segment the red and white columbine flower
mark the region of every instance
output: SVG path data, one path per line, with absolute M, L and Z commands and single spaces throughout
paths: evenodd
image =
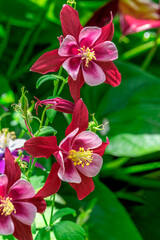
M 64 38 L 63 41 L 60 41 L 60 48 L 46 53 L 41 56 L 34 64 L 31 68 L 31 70 L 43 74 L 50 72 L 54 72 L 58 70 L 62 64 L 63 66 L 70 76 L 68 80 L 69 85 L 71 94 L 74 100 L 77 101 L 80 97 L 80 89 L 85 82 L 91 86 L 95 86 L 100 84 L 104 82 L 109 84 L 115 87 L 120 84 L 121 76 L 116 67 L 112 61 L 118 58 L 118 54 L 116 46 L 111 41 L 113 37 L 114 27 L 112 21 L 109 24 L 102 28 L 94 27 L 87 27 L 83 28 L 79 20 L 78 12 L 74 9 L 68 5 L 64 5 L 61 11 L 60 16 L 63 34 Z
M 59 189 L 61 182 L 61 180 L 69 183 L 76 191 L 79 199 L 82 199 L 87 196 L 90 192 L 94 190 L 94 184 L 92 178 L 98 174 L 101 168 L 103 160 L 102 156 L 104 153 L 105 149 L 109 143 L 108 138 L 106 143 L 103 143 L 101 139 L 94 133 L 90 131 L 86 131 L 88 124 L 88 111 L 85 105 L 81 99 L 76 103 L 74 110 L 71 124 L 67 127 L 66 132 L 66 137 L 61 142 L 59 146 L 57 146 L 56 138 L 55 136 L 47 137 L 38 137 L 27 140 L 24 146 L 25 150 L 34 157 L 45 157 L 47 158 L 53 154 L 58 162 L 53 164 L 51 171 L 47 179 L 46 185 L 42 188 L 42 192 L 46 190 L 51 194 L 55 193 L 55 188 Z
M 36 197 L 34 189 L 30 183 L 23 179 L 20 179 L 21 173 L 20 169 L 14 158 L 10 152 L 8 148 L 6 148 L 5 153 L 5 170 L 4 174 L 0 175 L 0 235 L 6 235 L 13 234 L 16 239 L 21 240 L 33 240 L 31 232 L 31 225 L 33 222 L 37 211 L 41 213 L 46 209 L 46 203 L 43 198 L 43 192 Z

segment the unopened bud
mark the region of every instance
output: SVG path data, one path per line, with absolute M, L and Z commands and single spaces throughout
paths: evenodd
M 72 114 L 75 106 L 75 104 L 67 100 L 57 97 L 56 98 L 43 100 L 41 101 L 37 99 L 38 100 L 35 105 L 36 112 L 38 115 L 38 107 L 41 106 L 42 108 L 42 105 L 46 105 L 47 107 L 47 109 L 53 109 L 60 112 Z

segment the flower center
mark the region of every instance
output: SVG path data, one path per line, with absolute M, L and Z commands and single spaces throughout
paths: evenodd
M 79 151 L 71 150 L 70 149 L 68 158 L 72 160 L 75 166 L 77 165 L 81 165 L 83 167 L 86 165 L 87 166 L 91 165 L 89 164 L 92 163 L 93 159 L 92 154 L 94 152 L 88 149 L 85 151 L 83 147 L 81 147 L 80 146 Z
M 95 51 L 93 51 L 93 47 L 91 50 L 89 47 L 85 48 L 85 46 L 82 46 L 84 47 L 77 50 L 81 53 L 77 54 L 82 56 L 82 60 L 86 59 L 85 60 L 85 66 L 88 67 L 88 63 L 94 59 L 95 60 L 96 60 L 95 53 Z
M 14 206 L 11 201 L 13 199 L 8 197 L 6 199 L 1 197 L 0 195 L 1 201 L 0 199 L 1 203 L 0 206 L 0 210 L 2 210 L 1 213 L 1 215 L 3 215 L 7 216 L 12 214 L 12 212 L 16 213 L 16 211 L 14 207 Z
M 16 137 L 15 132 L 11 131 L 13 132 L 9 132 L 9 129 L 7 128 L 3 128 L 0 132 L 0 147 L 1 149 L 5 149 L 7 146 L 8 148 L 9 142 L 12 138 L 13 141 Z

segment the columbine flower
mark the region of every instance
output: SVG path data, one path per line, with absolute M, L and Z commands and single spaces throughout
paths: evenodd
M 81 99 L 75 104 L 75 106 L 71 123 L 66 130 L 66 135 L 65 139 L 63 139 L 58 148 L 55 136 L 49 137 L 38 137 L 30 139 L 25 143 L 24 147 L 26 151 L 30 154 L 35 157 L 44 157 L 49 158 L 53 153 L 58 163 L 53 164 L 52 168 L 47 180 L 47 185 L 41 190 L 47 189 L 51 194 L 55 193 L 55 187 L 56 185 L 58 190 L 60 186 L 60 180 L 68 182 L 76 191 L 79 199 L 82 199 L 87 196 L 90 192 L 94 190 L 94 184 L 92 178 L 97 175 L 101 168 L 102 164 L 102 157 L 101 157 L 104 153 L 106 147 L 109 143 L 108 138 L 106 143 L 103 143 L 101 139 L 94 133 L 90 131 L 86 131 L 88 124 L 88 111 L 85 105 Z
M 16 139 L 16 136 L 14 131 L 11 132 L 10 133 L 8 128 L 3 128 L 1 132 L 0 130 L 0 173 L 4 173 L 5 165 L 4 157 L 5 155 L 5 149 L 8 147 L 14 157 L 18 157 L 19 155 L 19 153 L 17 149 L 21 149 L 24 144 L 26 140 L 27 139 Z M 22 162 L 23 161 L 28 162 L 30 161 L 30 157 L 28 156 L 25 156 L 21 157 Z M 45 169 L 38 163 L 37 162 L 35 166 L 40 168 Z
M 5 168 L 5 174 L 0 175 L 0 234 L 5 235 L 13 234 L 16 239 L 21 240 L 33 240 L 31 232 L 31 225 L 33 222 L 37 211 L 41 213 L 46 209 L 46 204 L 43 199 L 43 195 L 37 197 L 33 187 L 30 183 L 23 179 L 20 179 L 21 172 L 19 167 L 14 158 L 11 154 L 8 148 L 6 148 L 5 153 L 5 159 L 6 163 Z
M 54 109 L 54 110 L 66 113 L 72 114 L 73 112 L 73 111 L 75 104 L 67 100 L 57 97 L 53 99 L 49 99 L 43 100 L 42 101 L 36 98 L 38 100 L 35 105 L 36 112 L 38 115 L 38 107 L 41 106 L 42 108 L 42 105 L 46 105 L 47 107 L 47 109 Z
M 120 23 L 123 35 L 131 34 L 137 32 L 143 31 L 151 28 L 155 28 L 160 27 L 160 9 L 159 4 L 149 0 L 131 0 L 133 1 L 127 0 L 112 0 L 98 10 L 88 22 L 87 25 L 93 25 L 97 24 L 99 26 L 103 26 L 108 20 L 109 14 L 110 16 L 110 11 L 112 11 L 114 16 L 118 11 L 120 15 Z
M 70 76 L 68 80 L 69 85 L 72 97 L 76 102 L 80 97 L 80 89 L 85 82 L 91 86 L 95 86 L 100 84 L 104 82 L 110 84 L 115 87 L 120 84 L 121 76 L 116 67 L 112 62 L 114 60 L 118 58 L 117 47 L 111 42 L 113 35 L 114 29 L 112 21 L 109 24 L 102 28 L 94 27 L 87 27 L 83 28 L 79 20 L 78 12 L 68 5 L 64 5 L 61 11 L 60 16 L 63 34 L 64 38 L 60 45 L 60 48 L 46 53 L 41 56 L 34 64 L 31 68 L 32 71 L 38 72 L 44 74 L 50 72 L 54 72 L 59 69 L 61 65 L 63 66 Z

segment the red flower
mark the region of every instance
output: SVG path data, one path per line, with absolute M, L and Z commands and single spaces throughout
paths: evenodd
M 67 100 L 57 97 L 52 99 L 48 99 L 42 100 L 43 101 L 36 99 L 38 100 L 35 105 L 37 115 L 38 113 L 38 107 L 44 105 L 48 106 L 47 107 L 47 109 L 54 109 L 54 110 L 66 113 L 72 114 L 73 112 L 73 111 L 75 104 Z
M 114 16 L 118 11 L 120 15 L 120 24 L 123 35 L 131 34 L 137 32 L 143 31 L 151 28 L 155 28 L 160 27 L 160 5 L 152 1 L 148 0 L 131 0 L 133 1 L 127 0 L 112 0 L 98 10 L 88 22 L 87 25 L 94 26 L 92 25 L 103 26 L 108 22 L 108 19 L 110 15 L 110 11 L 112 11 Z
M 85 105 L 81 99 L 76 103 L 74 110 L 71 124 L 67 127 L 66 132 L 66 138 L 62 140 L 58 148 L 56 138 L 57 137 L 39 137 L 33 138 L 27 141 L 24 146 L 25 150 L 34 157 L 44 157 L 48 158 L 53 153 L 58 163 L 53 164 L 51 171 L 47 179 L 46 183 L 40 192 L 40 195 L 47 190 L 46 197 L 50 192 L 50 195 L 54 193 L 58 190 L 60 186 L 61 180 L 68 182 L 76 191 L 79 199 L 82 199 L 87 196 L 90 192 L 94 190 L 94 184 L 92 178 L 93 177 L 98 174 L 102 165 L 102 157 L 101 157 L 104 153 L 105 149 L 109 143 L 108 138 L 106 143 L 103 143 L 101 139 L 94 133 L 86 130 L 88 126 L 88 111 Z
M 31 224 L 33 223 L 35 217 L 36 211 L 41 213 L 46 209 L 46 203 L 40 194 L 37 198 L 34 189 L 30 183 L 23 179 L 20 179 L 21 173 L 20 169 L 14 158 L 11 154 L 8 148 L 6 148 L 5 153 L 5 173 L 0 176 L 0 234 L 5 235 L 13 234 L 13 236 L 19 240 L 32 240 L 31 228 Z
M 61 11 L 60 16 L 62 28 L 64 39 L 60 41 L 60 48 L 46 53 L 41 56 L 34 64 L 31 68 L 32 71 L 38 72 L 44 74 L 49 72 L 53 72 L 57 71 L 60 67 L 62 65 L 68 73 L 70 75 L 68 81 L 72 97 L 76 102 L 80 97 L 80 89 L 85 82 L 89 85 L 94 86 L 98 85 L 104 82 L 109 84 L 115 87 L 120 84 L 121 76 L 116 67 L 112 62 L 114 60 L 118 58 L 118 55 L 116 47 L 111 41 L 113 35 L 114 29 L 112 21 L 109 24 L 102 28 L 94 27 L 89 27 L 83 28 L 79 20 L 78 12 L 68 5 L 64 5 Z

